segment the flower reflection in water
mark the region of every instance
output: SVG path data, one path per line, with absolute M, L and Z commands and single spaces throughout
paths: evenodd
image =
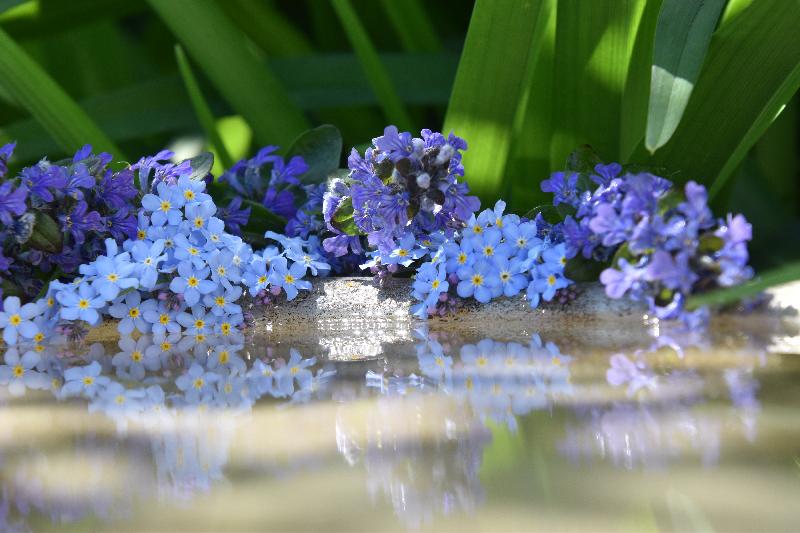
M 8 350 L 0 367 L 0 399 L 8 399 L 0 415 L 0 528 L 25 531 L 34 514 L 62 524 L 93 516 L 110 520 L 132 515 L 155 498 L 170 505 L 190 504 L 197 496 L 238 482 L 230 471 L 232 458 L 245 462 L 252 476 L 285 476 L 296 470 L 325 469 L 332 446 L 339 452 L 336 460 L 367 471 L 367 491 L 373 502 L 387 501 L 404 524 L 413 527 L 430 524 L 441 516 L 475 512 L 487 497 L 482 482 L 486 454 L 500 431 L 538 441 L 580 468 L 599 460 L 626 469 L 667 467 L 682 458 L 697 457 L 707 466 L 720 460 L 720 447 L 731 430 L 754 442 L 760 405 L 755 371 L 766 361 L 749 351 L 727 350 L 725 366 L 714 373 L 702 368 L 705 347 L 688 349 L 687 339 L 660 337 L 647 349 L 610 355 L 564 355 L 557 345 L 533 335 L 525 342 L 501 342 L 485 338 L 466 345 L 459 339 L 422 330 L 416 332 L 415 357 L 392 356 L 381 369 L 376 361 L 324 363 L 290 348 L 274 356 L 280 347 L 258 347 L 243 338 L 148 336 L 121 339 L 116 346 L 91 345 L 76 356 L 68 347 L 17 346 Z M 70 442 L 53 451 L 52 444 L 29 436 L 15 441 L 14 431 L 22 425 L 17 407 L 53 394 L 62 404 L 47 403 L 47 417 L 84 400 L 93 416 L 68 426 Z M 283 427 L 291 419 L 279 417 L 255 439 L 254 405 L 261 400 L 260 414 L 300 403 L 318 402 L 319 410 L 290 411 L 295 418 L 310 413 L 323 449 L 296 447 L 305 437 Z M 256 449 L 273 446 L 272 435 L 289 434 L 281 466 L 257 463 L 265 457 Z M 705 401 L 722 393 L 726 399 L 722 414 Z

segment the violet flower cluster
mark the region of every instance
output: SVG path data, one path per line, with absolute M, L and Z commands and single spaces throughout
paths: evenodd
M 137 193 L 134 183 L 134 168 L 130 167 L 119 170 L 109 168 L 113 156 L 106 153 L 93 154 L 89 145 L 83 147 L 69 160 L 53 162 L 44 159 L 32 166 L 22 169 L 16 177 L 7 176 L 7 161 L 13 154 L 15 143 L 0 147 L 0 275 L 3 293 L 28 300 L 38 295 L 52 274 L 69 275 L 75 273 L 80 265 L 89 262 L 102 252 L 104 239 L 111 238 L 119 242 L 136 234 L 136 213 L 131 204 Z
M 646 172 L 626 173 L 620 164 L 613 163 L 608 165 L 598 164 L 587 177 L 576 172 L 557 172 L 541 183 L 542 191 L 554 193 L 554 205 L 565 204 L 575 209 L 574 216 L 568 216 L 557 230 L 562 233 L 568 257 L 581 256 L 604 261 L 612 259 L 611 267 L 603 271 L 600 278 L 610 298 L 620 298 L 626 296 L 635 301 L 646 301 L 654 317 L 661 319 L 680 319 L 690 328 L 706 322 L 708 310 L 687 311 L 686 300 L 692 293 L 738 284 L 752 277 L 753 271 L 748 265 L 747 243 L 752 237 L 751 226 L 742 215 L 729 215 L 724 219 L 714 217 L 707 203 L 706 187 L 690 181 L 686 184 L 682 195 L 674 190 L 671 181 Z
M 135 230 L 136 239 L 126 239 L 119 247 L 114 239 L 105 239 L 105 253 L 79 267 L 80 275 L 71 282 L 51 281 L 45 298 L 22 306 L 16 297 L 6 297 L 4 311 L 0 313 L 0 324 L 6 344 L 14 345 L 20 339 L 38 342 L 59 333 L 74 337 L 81 331 L 81 322 L 96 326 L 106 314 L 119 319 L 118 330 L 125 335 L 137 330 L 161 338 L 174 334 L 192 335 L 198 343 L 212 333 L 228 338 L 244 323 L 243 311 L 238 302 L 245 286 L 252 297 L 271 300 L 284 293 L 290 301 L 298 294 L 298 290 L 311 288 L 305 275 L 326 275 L 330 268 L 320 255 L 318 240 L 285 237 L 268 232 L 266 237 L 275 239 L 279 244 L 257 253 L 239 237 L 226 233 L 223 221 L 215 216 L 217 208 L 210 196 L 205 193 L 205 180 L 193 180 L 186 173 L 175 180 L 158 180 L 154 191 L 143 196 Z
M 294 156 L 287 162 L 276 153 L 278 146 L 267 146 L 258 151 L 255 157 L 239 161 L 219 178 L 220 182 L 228 185 L 237 193 L 223 217 L 230 232 L 240 236 L 240 227 L 245 225 L 249 219 L 250 209 L 240 209 L 243 199 L 259 203 L 272 212 L 286 219 L 285 235 L 306 238 L 322 229 L 321 208 L 325 184 L 302 184 L 299 177 L 307 171 L 309 167 L 301 156 Z
M 416 138 L 407 132 L 399 132 L 395 126 L 387 126 L 383 136 L 373 139 L 373 147 L 366 150 L 363 158 L 354 148 L 348 159 L 349 174 L 347 178 L 332 180 L 324 197 L 323 214 L 327 230 L 334 234 L 323 240 L 325 250 L 338 257 L 352 253 L 358 255 L 364 251 L 360 236 L 366 236 L 368 246 L 382 253 L 388 253 L 410 233 L 418 242 L 437 232 L 443 232 L 447 238 L 464 225 L 481 204 L 476 197 L 468 195 L 468 186 L 458 179 L 464 175 L 461 151 L 467 148 L 465 141 L 451 133 L 448 137 L 426 129 L 421 131 L 421 138 Z

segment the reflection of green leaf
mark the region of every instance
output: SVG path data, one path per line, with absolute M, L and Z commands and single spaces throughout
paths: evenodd
M 300 177 L 301 182 L 308 184 L 315 184 L 323 182 L 333 172 L 338 169 L 343 143 L 341 134 L 337 128 L 331 125 L 323 125 L 303 132 L 291 145 L 287 153 L 287 159 L 296 156 L 302 156 L 310 169 Z
M 342 199 L 332 218 L 332 225 L 341 232 L 348 235 L 359 235 L 360 232 L 354 221 L 354 211 L 351 197 L 346 197 Z
M 645 145 L 652 152 L 666 144 L 678 126 L 700 72 L 716 24 L 726 0 L 664 0 L 659 14 L 654 43 L 649 105 Z

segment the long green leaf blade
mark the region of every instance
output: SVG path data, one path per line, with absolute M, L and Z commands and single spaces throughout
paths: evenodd
M 0 85 L 39 122 L 62 149 L 69 153 L 76 151 L 86 144 L 91 144 L 95 150 L 108 152 L 119 158 L 124 158 L 121 151 L 48 74 L 21 49 L 4 31 L 0 29 Z
M 333 0 L 332 5 L 359 60 L 388 120 L 393 123 L 402 131 L 411 130 L 413 123 L 402 101 L 399 97 L 385 68 L 381 62 L 379 56 L 357 14 L 349 0 Z
M 405 0 L 401 2 L 396 0 L 382 0 L 382 4 L 399 36 L 405 50 L 412 52 L 438 52 L 441 48 L 441 42 L 429 17 L 419 0 Z
M 531 56 L 538 54 L 538 47 L 534 48 L 533 41 L 537 28 L 541 28 L 542 1 L 514 0 L 499 2 L 492 0 L 478 0 L 474 7 L 445 122 L 444 132 L 452 131 L 470 141 L 469 148 L 463 157 L 470 187 L 484 202 L 495 201 L 503 187 L 503 178 L 522 98 L 526 91 L 526 82 L 530 81 L 529 70 L 532 65 Z
M 559 0 L 558 5 L 554 80 L 555 84 L 554 97 L 555 126 L 551 150 L 551 164 L 560 167 L 572 151 L 584 144 L 590 144 L 604 160 L 619 159 L 622 101 L 635 39 L 645 4 L 644 0 L 583 1 L 579 0 Z
M 671 140 L 653 156 L 646 156 L 643 149 L 637 152 L 635 161 L 682 171 L 678 181 L 694 180 L 713 184 L 709 190 L 711 197 L 718 192 L 749 150 L 777 116 L 782 108 L 800 87 L 800 41 L 795 34 L 800 23 L 800 1 L 758 0 L 745 8 L 715 32 L 703 68 L 681 122 Z
M 310 127 L 307 119 L 292 101 L 285 89 L 275 76 L 259 59 L 248 45 L 244 36 L 213 0 L 149 0 L 150 4 L 177 37 L 218 91 L 250 125 L 258 142 L 264 144 L 280 144 L 285 146 L 301 132 Z
M 706 305 L 723 305 L 735 302 L 745 298 L 754 296 L 771 287 L 794 281 L 800 280 L 800 262 L 793 262 L 760 275 L 749 281 L 739 285 L 692 296 L 687 301 L 687 308 L 692 309 Z
M 221 161 L 223 168 L 228 169 L 233 166 L 233 160 L 223 142 L 218 132 L 215 118 L 201 91 L 198 83 L 192 71 L 191 66 L 181 46 L 176 44 L 175 53 L 178 67 L 197 118 L 201 125 L 207 137 L 209 142 L 213 147 Z
M 645 145 L 652 153 L 665 144 L 676 130 L 690 97 L 703 63 L 715 27 L 726 0 L 663 0 L 659 16 L 655 36 L 649 106 Z

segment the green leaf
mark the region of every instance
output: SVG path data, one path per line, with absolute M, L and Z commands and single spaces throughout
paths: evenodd
M 302 183 L 313 184 L 321 183 L 326 180 L 329 174 L 338 169 L 343 145 L 341 134 L 337 128 L 331 125 L 323 125 L 307 131 L 300 135 L 291 145 L 286 155 L 287 159 L 296 156 L 302 156 L 310 169 L 299 177 Z
M 286 225 L 286 219 L 274 213 L 259 203 L 248 199 L 243 199 L 242 202 L 244 206 L 252 208 L 248 223 L 244 226 L 245 231 L 262 236 L 267 231 L 283 232 Z
M 249 123 L 258 143 L 287 145 L 296 135 L 309 128 L 308 121 L 290 98 L 284 87 L 247 44 L 246 38 L 213 0 L 149 0 L 150 4 L 186 48 L 189 53 L 222 96 L 230 103 L 231 107 Z
M 209 152 L 204 152 L 188 160 L 189 161 L 192 171 L 189 176 L 190 180 L 204 180 L 206 176 L 210 173 L 214 163 L 214 155 Z
M 469 148 L 464 155 L 464 164 L 467 171 L 466 178 L 473 192 L 477 193 L 484 202 L 494 202 L 502 189 L 504 174 L 523 98 L 526 94 L 546 23 L 549 11 L 543 8 L 545 1 L 515 0 L 500 2 L 493 0 L 478 0 L 474 7 L 445 120 L 444 131 L 451 131 L 469 140 Z
M 621 113 L 623 97 L 634 45 L 646 2 L 641 0 L 585 1 L 581 0 L 560 0 L 558 4 L 553 101 L 540 104 L 554 106 L 555 124 L 551 149 L 551 162 L 558 166 L 577 145 L 589 144 L 606 160 L 615 160 L 619 158 L 622 124 Z
M 597 164 L 602 163 L 601 159 L 592 147 L 588 145 L 584 145 L 571 152 L 566 161 L 566 170 L 582 173 L 591 173 Z
M 796 35 L 800 14 L 800 2 L 779 0 L 757 0 L 721 26 L 714 35 L 702 70 L 682 120 L 670 141 L 651 157 L 639 151 L 633 159 L 683 171 L 679 182 L 691 179 L 712 184 L 709 193 L 712 197 L 719 192 L 728 178 L 800 85 L 800 41 Z
M 179 69 L 181 75 L 196 116 L 202 127 L 210 144 L 212 145 L 221 160 L 223 167 L 227 169 L 233 166 L 233 160 L 223 142 L 218 132 L 215 118 L 199 87 L 197 80 L 194 75 L 188 60 L 181 46 L 175 44 L 175 54 Z
M 62 248 L 62 233 L 57 223 L 49 216 L 40 211 L 36 211 L 35 220 L 32 233 L 26 244 L 31 248 L 49 253 L 58 253 Z
M 655 36 L 645 147 L 652 153 L 667 143 L 679 124 L 701 69 L 713 32 L 726 0 L 663 0 L 659 16 Z
M 435 52 L 441 50 L 441 43 L 437 33 L 425 9 L 419 0 L 405 0 L 401 2 L 396 0 L 381 0 L 382 6 L 386 11 L 392 24 L 397 32 L 405 50 L 413 52 Z
M 344 197 L 337 208 L 332 218 L 331 222 L 334 227 L 343 233 L 352 236 L 361 234 L 354 220 L 354 211 L 351 197 Z
M 100 129 L 46 72 L 23 51 L 4 31 L 0 29 L 0 85 L 21 105 L 26 108 L 65 152 L 70 153 L 76 151 L 86 144 L 91 144 L 96 152 L 106 151 L 121 159 L 125 158 L 121 151 Z
M 250 0 L 225 0 L 219 3 L 225 11 L 246 34 L 255 43 L 266 53 L 284 57 L 311 54 L 313 49 L 307 38 L 280 9 L 269 3 Z
M 760 275 L 749 281 L 736 286 L 714 290 L 706 293 L 694 295 L 687 299 L 686 305 L 688 309 L 694 309 L 701 306 L 710 305 L 721 305 L 733 303 L 742 299 L 754 296 L 771 287 L 793 281 L 800 280 L 800 262 L 793 262 Z
M 394 87 L 391 79 L 381 62 L 376 50 L 358 16 L 349 0 L 332 0 L 332 5 L 358 58 L 369 81 L 382 107 L 387 120 L 393 123 L 402 131 L 412 130 L 412 121 Z

